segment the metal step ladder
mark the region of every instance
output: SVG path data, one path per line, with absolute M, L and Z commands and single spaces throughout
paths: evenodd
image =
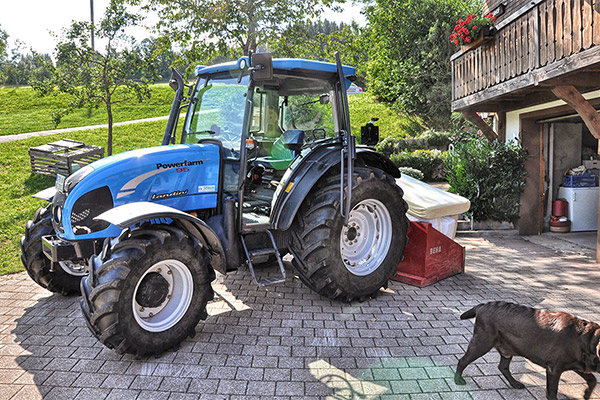
M 246 257 L 248 261 L 248 265 L 255 283 L 260 286 L 265 286 L 284 282 L 286 278 L 286 273 L 278 250 L 275 243 L 273 236 L 269 230 L 265 230 L 265 231 L 240 235 L 241 242 L 243 246 Z M 268 277 L 258 280 L 255 273 L 253 262 L 257 257 L 269 256 L 270 255 L 275 255 L 279 267 L 281 272 L 281 276 L 274 276 Z M 268 235 L 269 240 L 264 242 L 264 247 L 249 250 L 244 237 L 251 235 Z

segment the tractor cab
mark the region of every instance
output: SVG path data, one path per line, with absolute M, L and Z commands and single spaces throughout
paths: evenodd
M 330 141 L 340 141 L 341 131 L 347 129 L 338 122 L 341 118 L 335 105 L 341 103 L 342 92 L 339 87 L 339 74 L 334 64 L 308 60 L 268 59 L 264 77 L 258 77 L 247 56 L 236 61 L 215 66 L 196 68 L 197 81 L 193 87 L 189 87 L 188 98 L 189 104 L 182 128 L 173 127 L 163 143 L 193 144 L 210 142 L 217 143 L 222 147 L 223 165 L 222 176 L 223 198 L 234 197 L 240 213 L 241 231 L 247 225 L 269 226 L 274 196 L 286 171 L 304 149 Z M 343 67 L 347 88 L 354 76 L 354 68 Z M 257 53 L 252 59 L 254 63 L 261 62 Z

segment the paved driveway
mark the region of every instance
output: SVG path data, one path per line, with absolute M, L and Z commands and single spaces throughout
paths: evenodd
M 291 273 L 285 284 L 264 288 L 254 286 L 246 269 L 214 282 L 216 297 L 209 307 L 209 319 L 197 327 L 195 337 L 184 342 L 178 350 L 159 357 L 137 360 L 129 355 L 121 356 L 97 343 L 88 331 L 80 315 L 77 298 L 51 294 L 37 286 L 23 273 L 0 278 L 0 399 L 274 399 L 545 399 L 545 376 L 543 370 L 519 358 L 513 361 L 512 370 L 526 385 L 525 391 L 510 388 L 497 369 L 498 354 L 493 351 L 466 369 L 467 386 L 455 386 L 452 377 L 454 368 L 472 333 L 472 321 L 460 321 L 458 315 L 473 305 L 490 300 L 503 300 L 573 312 L 585 318 L 600 321 L 600 268 L 588 258 L 576 255 L 566 256 L 512 235 L 508 237 L 464 237 L 458 239 L 467 249 L 466 272 L 423 289 L 394 282 L 375 299 L 363 303 L 345 304 L 324 299 L 304 287 Z M 573 372 L 564 373 L 560 385 L 561 399 L 581 399 L 584 387 L 582 379 Z M 592 398 L 600 398 L 598 389 Z

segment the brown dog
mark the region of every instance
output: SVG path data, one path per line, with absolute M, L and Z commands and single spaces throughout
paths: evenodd
M 596 379 L 592 372 L 600 372 L 600 325 L 584 320 L 563 312 L 541 310 L 505 302 L 492 302 L 478 305 L 461 315 L 460 319 L 468 319 L 476 317 L 473 336 L 464 355 L 459 361 L 454 379 L 456 384 L 462 385 L 467 384 L 461 375 L 466 366 L 495 347 L 500 353 L 499 369 L 512 387 L 520 389 L 526 387 L 511 375 L 509 365 L 513 356 L 518 355 L 546 368 L 547 381 L 546 396 L 547 400 L 556 400 L 560 376 L 564 371 L 573 370 L 585 380 L 588 386 L 584 394 L 584 399 L 589 399 L 596 384 Z

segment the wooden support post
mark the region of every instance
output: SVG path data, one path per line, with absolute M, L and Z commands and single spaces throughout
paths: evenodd
M 525 167 L 527 174 L 524 188 L 520 198 L 519 218 L 515 225 L 521 235 L 537 235 L 541 233 L 541 227 L 544 223 L 540 219 L 543 214 L 543 193 L 540 189 L 543 185 L 544 178 L 542 164 L 543 156 L 541 127 L 534 118 L 520 118 L 520 132 L 521 144 L 527 151 L 529 155 L 525 161 Z
M 596 139 L 600 139 L 600 117 L 595 109 L 581 94 L 574 86 L 556 86 L 551 91 L 560 99 L 564 101 L 576 111 L 580 116 L 592 134 Z
M 498 121 L 497 132 L 498 136 L 498 140 L 501 142 L 505 142 L 506 140 L 506 112 L 498 112 L 496 114 Z
M 574 86 L 557 86 L 552 89 L 553 93 L 560 99 L 564 101 L 576 111 L 580 116 L 592 134 L 596 139 L 600 139 L 600 117 L 595 109 L 581 94 Z M 597 235 L 596 262 L 600 264 L 600 229 Z M 599 212 L 598 222 L 600 228 L 600 214 Z M 599 207 L 600 205 L 600 198 L 599 200 Z
M 462 113 L 465 117 L 468 120 L 478 127 L 483 133 L 490 142 L 498 138 L 498 136 L 494 130 L 475 112 L 469 111 L 462 111 Z

